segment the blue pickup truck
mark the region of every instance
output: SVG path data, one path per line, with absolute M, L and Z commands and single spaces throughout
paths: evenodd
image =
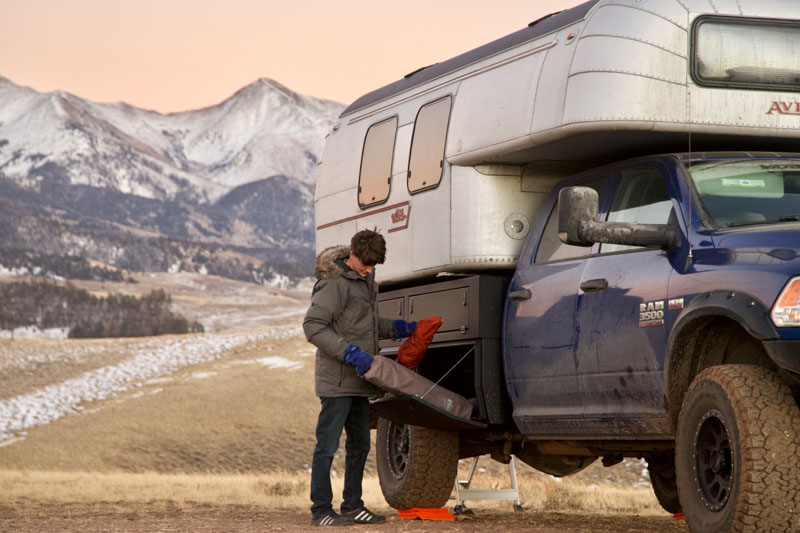
M 576 473 L 598 460 L 608 467 L 630 456 L 645 459 L 657 499 L 668 512 L 683 512 L 691 531 L 800 531 L 800 154 L 800 56 L 800 2 L 753 0 L 591 0 L 534 21 L 514 33 L 416 71 L 358 98 L 345 108 L 328 134 L 318 168 L 315 198 L 316 249 L 346 243 L 357 230 L 378 228 L 387 238 L 387 261 L 376 269 L 381 316 L 414 320 L 438 314 L 444 320 L 418 370 L 423 376 L 474 403 L 472 417 L 458 418 L 410 394 L 376 399 L 378 473 L 385 498 L 395 508 L 442 506 L 452 492 L 459 459 L 486 455 L 505 463 L 513 456 L 554 477 Z M 394 356 L 398 343 L 383 342 L 380 354 Z
M 584 172 L 558 183 L 539 210 L 513 276 L 471 276 L 381 293 L 382 314 L 406 308 L 409 320 L 440 313 L 447 323 L 420 366 L 421 373 L 476 403 L 472 420 L 456 419 L 416 397 L 384 398 L 373 404 L 382 418 L 378 425 L 378 466 L 386 499 L 397 508 L 443 505 L 450 493 L 459 458 L 488 454 L 505 463 L 512 454 L 541 471 L 560 476 L 578 472 L 600 457 L 607 467 L 631 456 L 647 460 L 655 493 L 665 510 L 685 513 L 697 531 L 726 531 L 754 516 L 761 530 L 795 531 L 800 519 L 800 411 L 796 402 L 800 384 L 800 154 L 738 152 L 674 154 L 638 158 Z M 387 343 L 383 351 L 391 354 L 394 345 Z

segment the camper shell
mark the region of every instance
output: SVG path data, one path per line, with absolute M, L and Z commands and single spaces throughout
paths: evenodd
M 413 321 L 438 314 L 443 323 L 415 372 L 475 405 L 471 418 L 459 417 L 413 393 L 386 396 L 371 403 L 377 416 L 376 467 L 386 501 L 395 508 L 441 507 L 450 495 L 460 459 L 486 455 L 508 464 L 513 456 L 551 476 L 577 473 L 601 457 L 605 467 L 631 456 L 646 459 L 654 492 L 665 511 L 684 512 L 691 531 L 800 531 L 800 271 L 800 152 L 800 57 L 800 2 L 776 0 L 593 0 L 534 22 L 517 32 L 456 57 L 419 70 L 362 97 L 345 109 L 329 134 L 319 166 L 315 200 L 317 250 L 345 243 L 360 229 L 377 229 L 387 238 L 387 262 L 377 268 L 380 316 Z M 379 355 L 395 356 L 400 342 L 384 340 Z
M 419 70 L 390 85 L 364 95 L 346 108 L 329 134 L 318 170 L 315 200 L 317 249 L 346 242 L 357 230 L 378 228 L 388 239 L 387 263 L 377 271 L 382 285 L 409 284 L 440 274 L 513 270 L 532 221 L 545 196 L 559 179 L 586 169 L 625 158 L 656 153 L 741 149 L 790 151 L 800 135 L 800 108 L 791 71 L 782 65 L 766 66 L 742 52 L 732 60 L 743 64 L 721 65 L 716 73 L 706 64 L 727 59 L 716 57 L 727 38 L 741 34 L 745 48 L 749 32 L 798 24 L 800 4 L 769 0 L 593 0 L 534 22 L 517 32 L 456 57 Z

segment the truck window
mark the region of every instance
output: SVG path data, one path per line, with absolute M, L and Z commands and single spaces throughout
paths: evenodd
M 408 173 L 408 190 L 413 193 L 435 187 L 440 182 L 443 171 L 443 165 L 446 136 L 451 107 L 451 97 L 448 96 L 422 106 L 417 115 L 415 122 L 410 151 Z
M 393 117 L 372 125 L 367 131 L 365 138 L 361 161 L 358 192 L 358 200 L 360 207 L 365 208 L 383 202 L 388 198 L 390 190 L 392 162 L 397 128 L 397 117 Z
M 641 168 L 622 171 L 607 219 L 610 222 L 633 222 L 647 224 L 667 224 L 672 211 L 672 203 L 662 176 L 657 170 L 650 168 Z M 606 253 L 634 249 L 642 249 L 642 247 L 603 243 L 600 249 L 600 253 Z
M 797 90 L 800 86 L 800 26 L 795 22 L 718 17 L 699 17 L 693 27 L 692 76 L 699 85 L 774 90 Z
M 557 205 L 555 205 L 550 214 L 538 246 L 534 262 L 537 264 L 586 256 L 591 253 L 592 247 L 585 247 L 568 245 L 562 242 L 558 236 L 558 217 Z M 581 186 L 590 187 L 596 190 L 601 197 L 604 190 L 608 182 L 608 176 L 577 184 Z

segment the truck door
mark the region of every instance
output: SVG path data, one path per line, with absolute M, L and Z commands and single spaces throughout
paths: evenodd
M 549 431 L 547 417 L 580 416 L 582 404 L 576 368 L 576 356 L 578 333 L 576 329 L 577 290 L 591 247 L 570 246 L 560 242 L 557 232 L 558 219 L 552 196 L 543 207 L 549 215 L 541 231 L 534 257 L 529 247 L 524 250 L 511 284 L 505 318 L 504 358 L 506 379 L 513 406 L 513 417 L 519 429 L 526 434 L 545 433 Z M 595 188 L 600 194 L 609 179 L 602 177 L 579 184 Z
M 587 430 L 596 435 L 605 430 L 609 436 L 625 431 L 632 418 L 637 418 L 638 431 L 641 435 L 643 424 L 653 424 L 652 432 L 659 433 L 665 408 L 663 381 L 664 355 L 668 334 L 664 319 L 667 308 L 668 282 L 673 268 L 671 263 L 680 252 L 604 243 L 600 245 L 599 253 L 588 259 L 580 277 L 576 323 L 578 331 L 576 364 Z M 666 171 L 654 166 L 621 170 L 608 215 L 607 221 L 665 224 L 676 216 L 665 179 Z

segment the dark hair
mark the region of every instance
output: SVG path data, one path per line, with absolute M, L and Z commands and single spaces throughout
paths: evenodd
M 371 266 L 384 263 L 386 251 L 386 243 L 384 237 L 375 231 L 369 230 L 363 230 L 356 233 L 351 240 L 351 252 L 366 266 Z

